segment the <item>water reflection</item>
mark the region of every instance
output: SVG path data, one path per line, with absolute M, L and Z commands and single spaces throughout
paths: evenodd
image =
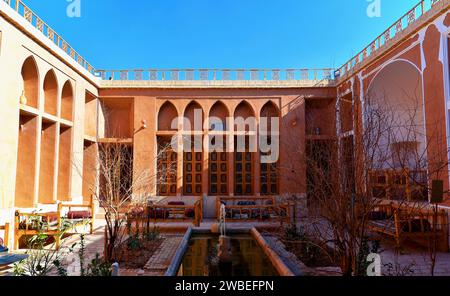
M 248 235 L 231 236 L 232 261 L 227 263 L 220 263 L 217 256 L 218 250 L 219 236 L 194 235 L 189 242 L 189 247 L 183 259 L 179 272 L 179 276 L 277 276 L 277 272 L 262 250 L 252 237 Z

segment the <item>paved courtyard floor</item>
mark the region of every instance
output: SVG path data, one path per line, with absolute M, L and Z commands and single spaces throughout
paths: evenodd
M 414 276 L 431 276 L 431 270 L 432 262 L 430 258 L 430 254 L 426 247 L 417 246 L 412 244 L 408 244 L 399 252 L 395 252 L 395 245 L 393 241 L 385 240 L 381 245 L 380 252 L 383 274 L 397 276 L 397 275 Z M 438 252 L 436 258 L 436 262 L 434 276 L 450 276 L 450 253 Z
M 387 239 L 382 242 L 379 253 L 381 257 L 382 265 L 382 273 L 386 275 L 427 276 L 431 276 L 431 261 L 430 256 L 426 248 L 412 245 L 405 247 L 399 252 L 395 252 L 394 241 Z M 121 275 L 135 275 L 158 276 L 164 275 L 177 248 L 182 240 L 185 230 L 193 224 L 187 223 L 159 223 L 158 226 L 164 234 L 164 240 L 160 247 L 148 261 L 143 270 L 129 270 L 121 269 Z M 103 256 L 105 222 L 97 219 L 94 234 L 85 236 L 85 264 L 89 263 L 95 258 L 96 254 Z M 80 236 L 75 234 L 65 240 L 63 244 L 66 247 L 71 246 L 78 243 L 72 253 L 67 253 L 64 264 L 67 265 L 68 274 L 74 276 L 80 275 L 80 264 L 78 255 Z M 450 253 L 438 252 L 437 257 L 434 276 L 450 276 Z M 238 223 L 228 223 L 228 229 L 232 229 L 241 230 L 250 228 L 254 226 L 259 227 L 279 227 L 281 223 L 254 223 L 238 222 Z M 216 222 L 213 220 L 207 220 L 196 229 L 206 230 L 211 229 L 211 226 Z M 321 275 L 336 275 L 335 268 L 330 272 L 326 271 Z M 289 262 L 289 258 L 294 258 L 288 253 L 281 253 Z M 296 274 L 302 274 L 303 264 L 300 269 L 296 268 Z

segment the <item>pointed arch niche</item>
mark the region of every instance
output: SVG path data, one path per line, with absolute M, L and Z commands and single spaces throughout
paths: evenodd
M 53 70 L 49 70 L 46 75 L 44 79 L 44 112 L 52 115 L 57 116 L 57 105 L 58 89 L 58 85 L 57 81 L 56 76 Z
M 72 121 L 73 105 L 73 90 L 71 82 L 67 80 L 63 87 L 62 91 L 61 100 L 61 118 L 66 119 L 64 120 Z
M 21 71 L 23 82 L 23 95 L 25 100 L 21 99 L 21 103 L 34 108 L 38 108 L 39 90 L 39 74 L 36 62 L 33 57 L 28 57 L 23 64 Z

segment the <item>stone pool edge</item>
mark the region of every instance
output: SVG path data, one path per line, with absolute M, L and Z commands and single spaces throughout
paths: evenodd
M 245 230 L 241 229 L 233 231 L 233 229 L 229 229 L 229 232 L 234 233 L 249 233 L 261 248 L 271 263 L 278 272 L 280 276 L 295 276 L 294 272 L 287 266 L 276 252 L 270 248 L 270 245 L 258 231 L 254 226 L 253 228 Z M 187 250 L 189 245 L 189 241 L 193 233 L 210 233 L 210 231 L 195 230 L 190 226 L 185 233 L 181 242 L 178 247 L 164 276 L 177 276 L 180 267 L 182 263 L 183 258 Z
M 185 253 L 188 248 L 189 241 L 193 231 L 191 226 L 190 226 L 185 233 L 183 238 L 177 249 L 175 254 L 167 270 L 164 275 L 165 276 L 177 276 L 178 271 L 180 267 Z
M 254 227 L 249 231 L 252 236 L 256 241 L 279 274 L 281 276 L 295 276 L 295 275 L 291 270 L 283 261 L 280 257 L 275 251 L 271 249 L 269 244 L 268 243 L 255 227 Z

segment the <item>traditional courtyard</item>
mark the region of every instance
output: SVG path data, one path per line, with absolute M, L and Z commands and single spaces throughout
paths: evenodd
M 449 220 L 450 204 L 450 117 L 450 0 L 422 0 L 339 69 L 97 69 L 26 5 L 24 0 L 0 0 L 0 152 L 0 275 L 101 276 L 450 276 Z

